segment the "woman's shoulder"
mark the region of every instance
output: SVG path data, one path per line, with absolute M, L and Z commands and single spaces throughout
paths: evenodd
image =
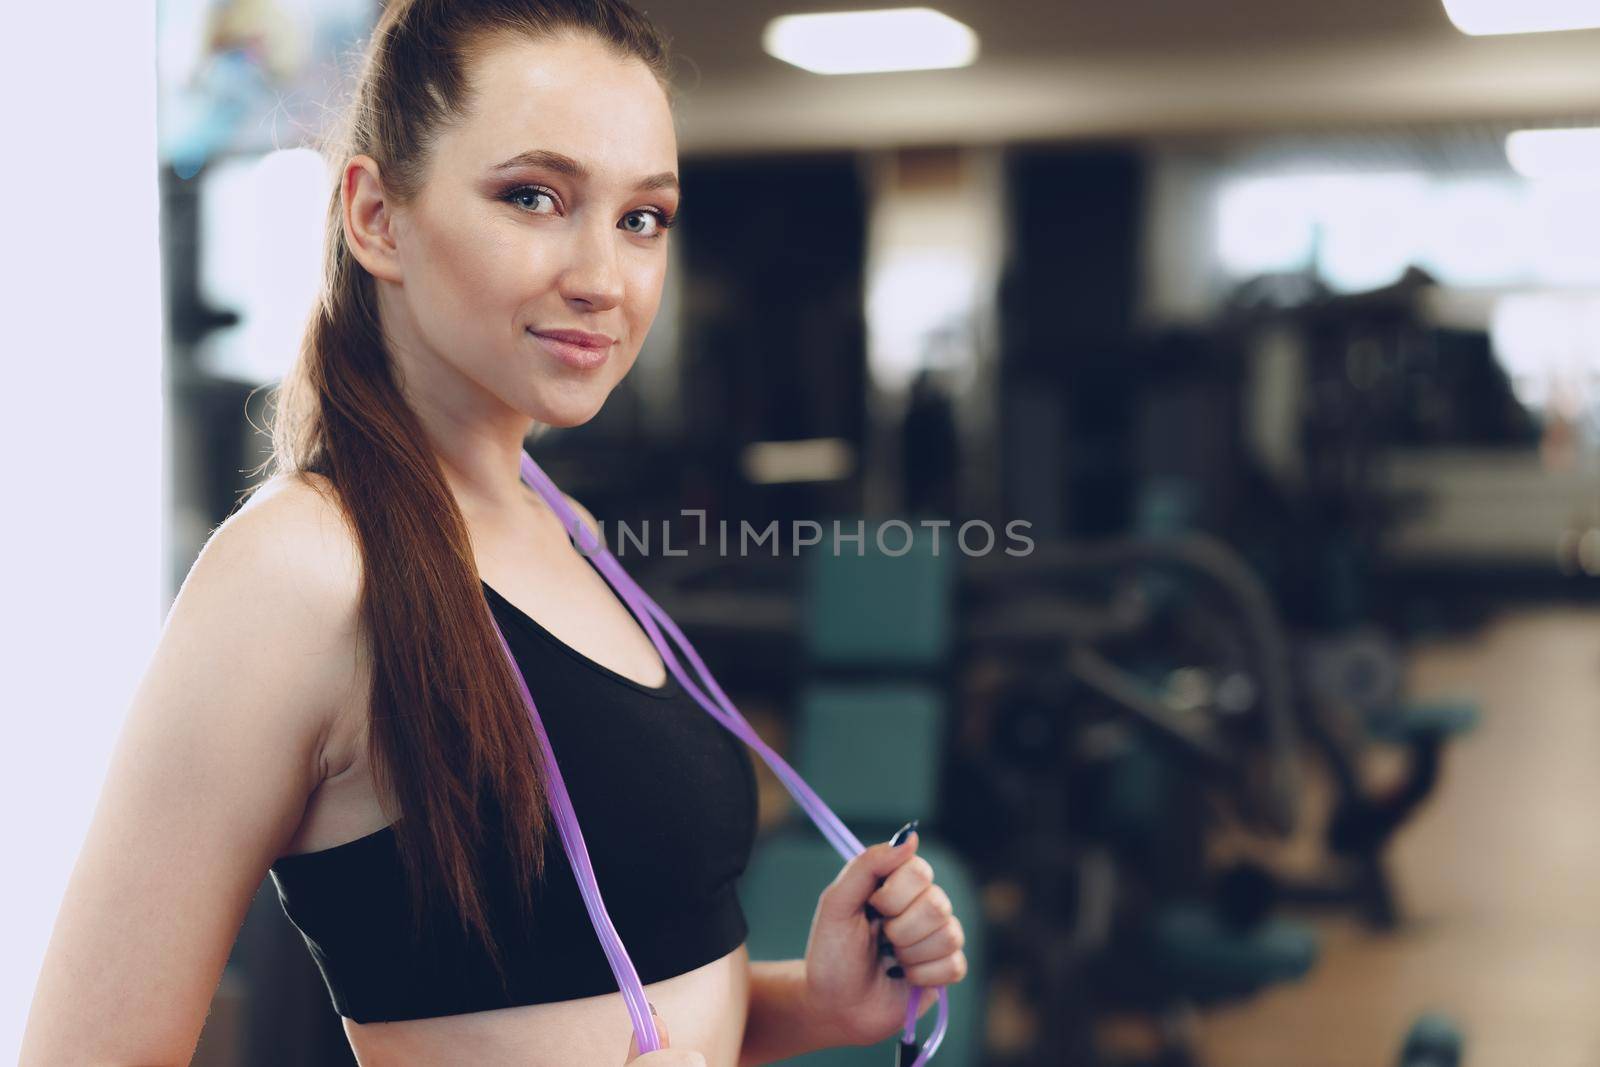
M 218 736 L 259 739 L 257 723 L 268 722 L 282 744 L 296 746 L 306 737 L 322 738 L 359 680 L 361 644 L 359 618 L 361 574 L 359 552 L 330 487 L 312 476 L 276 476 L 251 494 L 247 502 L 211 533 L 196 557 L 170 608 L 152 670 L 151 692 L 160 695 L 154 715 L 182 722 L 199 715 Z
M 278 474 L 255 490 L 244 504 L 212 533 L 199 553 L 179 595 L 258 614 L 273 613 L 298 625 L 351 629 L 359 606 L 361 579 L 360 551 L 331 484 L 317 474 Z

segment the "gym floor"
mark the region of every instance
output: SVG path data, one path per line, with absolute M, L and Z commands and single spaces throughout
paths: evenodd
M 1466 1030 L 1467 1064 L 1482 1067 L 1537 1063 L 1541 1067 L 1593 1067 L 1600 1062 L 1600 723 L 1600 614 L 1553 608 L 1508 615 L 1468 640 L 1424 646 L 1412 660 L 1410 689 L 1419 698 L 1477 694 L 1484 714 L 1479 730 L 1450 752 L 1440 791 L 1402 834 L 1392 854 L 1406 922 L 1397 933 L 1380 936 L 1345 918 L 1317 922 L 1323 934 L 1323 960 L 1305 982 L 1203 1017 L 1198 1028 L 1207 1063 L 1225 1067 L 1389 1067 L 1412 1019 L 1425 1010 L 1447 1011 Z

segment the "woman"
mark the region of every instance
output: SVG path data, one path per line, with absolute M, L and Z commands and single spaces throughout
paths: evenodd
M 657 310 L 679 191 L 663 44 L 649 23 L 619 0 L 391 0 L 377 28 L 338 158 L 345 161 L 330 206 L 326 290 L 279 402 L 276 475 L 210 539 L 178 596 L 129 718 L 48 950 L 24 1041 L 24 1065 L 187 1063 L 245 908 L 268 870 L 315 956 L 362 1065 L 756 1065 L 832 1044 L 878 1042 L 899 1029 L 910 982 L 931 989 L 963 978 L 962 931 L 915 842 L 869 847 L 821 894 L 804 960 L 750 963 L 733 886 L 755 833 L 750 756 L 676 685 L 647 637 L 541 498 L 519 483 L 519 451 L 531 430 L 588 421 L 631 366 Z M 531 686 L 583 825 L 602 891 L 662 1023 L 663 1049 L 640 1056 L 547 814 L 534 734 L 492 623 L 498 622 Z M 879 911 L 905 977 L 879 961 L 867 904 Z

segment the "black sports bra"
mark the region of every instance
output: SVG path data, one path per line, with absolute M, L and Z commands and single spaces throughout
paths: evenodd
M 644 983 L 667 979 L 718 959 L 744 943 L 748 928 L 735 891 L 755 841 L 757 806 L 754 764 L 743 743 L 711 718 L 670 674 L 660 689 L 642 685 L 583 656 L 484 584 L 484 595 L 531 688 L 582 829 L 606 908 Z M 339 1014 L 359 1022 L 423 1018 L 614 993 L 617 989 L 552 821 L 544 852 L 544 872 L 531 905 L 531 924 L 521 918 L 505 856 L 496 849 L 482 855 L 483 888 L 507 980 L 504 988 L 484 946 L 463 932 L 455 915 L 430 915 L 420 948 L 412 945 L 404 873 L 390 827 L 330 849 L 278 858 L 270 870 L 284 912 L 303 936 Z

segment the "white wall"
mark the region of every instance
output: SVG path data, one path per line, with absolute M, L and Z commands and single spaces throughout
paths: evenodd
M 0 835 L 8 858 L 0 911 L 0 1059 L 15 1062 L 35 979 L 65 883 L 83 838 L 117 728 L 158 631 L 164 600 L 161 545 L 164 493 L 161 378 L 162 359 L 155 137 L 155 4 L 137 2 L 100 5 L 18 3 L 7 12 L 8 50 L 0 75 L 8 108 L 0 192 L 6 213 L 0 324 L 0 456 L 4 456 L 4 596 L 0 610 Z

